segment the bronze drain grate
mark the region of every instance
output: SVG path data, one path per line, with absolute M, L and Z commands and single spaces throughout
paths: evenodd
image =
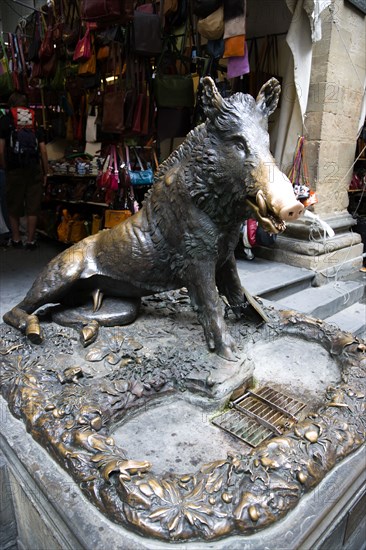
M 274 435 L 281 435 L 283 431 L 298 421 L 297 415 L 305 406 L 305 404 L 285 394 L 266 386 L 254 391 L 248 391 L 242 396 L 230 403 L 231 410 L 225 412 L 213 420 L 213 424 L 221 428 L 242 440 L 251 446 L 256 447 L 265 440 Z

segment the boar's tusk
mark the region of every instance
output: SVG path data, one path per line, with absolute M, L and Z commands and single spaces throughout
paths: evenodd
M 92 294 L 93 300 L 93 312 L 97 312 L 100 308 L 102 303 L 103 297 L 103 293 L 99 290 L 101 289 L 95 289 Z
M 259 208 L 259 211 L 260 215 L 264 217 L 267 216 L 267 205 L 262 191 L 260 190 L 259 190 L 256 196 L 256 202 Z

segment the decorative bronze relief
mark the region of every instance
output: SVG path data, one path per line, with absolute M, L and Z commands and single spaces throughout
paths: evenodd
M 356 338 L 320 321 L 290 312 L 271 313 L 271 323 L 258 327 L 229 321 L 229 328 L 239 343 L 248 337 L 251 341 L 271 341 L 282 335 L 320 344 L 339 365 L 341 372 L 341 383 L 327 390 L 320 408 L 309 413 L 290 429 L 251 450 L 243 444 L 243 452 L 231 451 L 227 456 L 202 465 L 194 472 L 188 466 L 185 474 L 172 473 L 161 475 L 154 474 L 154 464 L 140 456 L 130 456 L 114 442 L 113 431 L 118 424 L 121 430 L 133 411 L 138 412 L 173 395 L 196 394 L 209 398 L 216 382 L 212 381 L 211 355 L 199 359 L 202 341 L 195 347 L 198 330 L 193 332 L 191 341 L 180 343 L 193 349 L 192 353 L 165 345 L 168 339 L 181 337 L 175 327 L 170 335 L 165 329 L 175 320 L 174 310 L 185 316 L 183 304 L 167 301 L 158 324 L 159 306 L 158 300 L 144 320 L 150 320 L 150 326 L 136 338 L 131 327 L 123 329 L 102 329 L 101 342 L 85 351 L 70 329 L 47 325 L 47 338 L 41 347 L 33 345 L 12 328 L 1 324 L 1 376 L 2 392 L 15 416 L 24 420 L 30 433 L 72 477 L 89 500 L 111 519 L 146 536 L 170 541 L 211 540 L 235 534 L 250 534 L 279 520 L 294 508 L 304 494 L 314 488 L 336 464 L 358 448 L 365 441 L 365 389 L 366 344 Z M 200 369 L 201 385 L 192 383 L 197 362 Z M 170 307 L 171 318 L 163 324 Z M 151 347 L 145 343 L 152 340 L 156 343 Z

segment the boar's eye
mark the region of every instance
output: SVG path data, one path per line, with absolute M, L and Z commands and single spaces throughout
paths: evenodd
M 242 138 L 235 138 L 234 141 L 234 145 L 238 150 L 243 151 L 246 153 L 248 153 L 248 147 L 246 141 Z

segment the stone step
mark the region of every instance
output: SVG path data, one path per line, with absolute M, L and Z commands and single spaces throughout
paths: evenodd
M 324 319 L 327 323 L 337 325 L 342 331 L 349 332 L 363 339 L 366 339 L 366 304 L 364 303 L 356 302 L 356 303 L 346 308 L 331 316 Z
M 279 262 L 273 262 L 256 257 L 254 261 L 237 260 L 237 268 L 242 285 L 254 296 L 260 296 L 267 299 L 273 299 L 277 300 L 288 296 L 310 287 L 315 275 L 313 271 L 302 268 L 290 266 Z
M 365 286 L 363 282 L 351 281 L 337 281 L 339 282 L 329 283 L 320 287 L 314 287 L 306 289 L 276 301 L 275 304 L 277 308 L 284 309 L 292 309 L 323 320 L 341 311 L 362 300 L 365 290 Z

